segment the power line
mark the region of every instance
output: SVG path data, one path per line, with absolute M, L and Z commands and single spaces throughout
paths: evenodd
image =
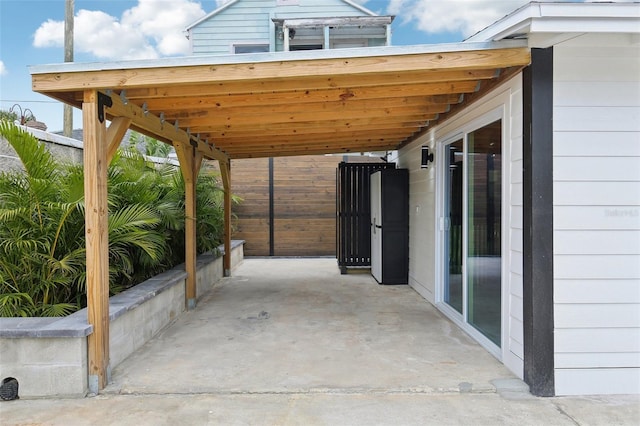
M 4 100 L 0 99 L 0 102 L 5 103 L 46 103 L 59 104 L 61 103 L 57 101 L 41 100 L 14 100 L 10 99 Z

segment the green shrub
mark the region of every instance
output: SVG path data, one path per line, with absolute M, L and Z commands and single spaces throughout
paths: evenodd
M 25 172 L 0 172 L 0 316 L 62 316 L 86 306 L 86 269 L 84 223 L 84 179 L 82 166 L 64 164 L 56 160 L 38 140 L 22 129 L 6 121 L 0 121 L 0 133 L 16 151 L 24 166 Z M 118 151 L 108 169 L 108 187 L 109 281 L 111 293 L 115 294 L 184 261 L 184 184 L 179 168 L 169 165 L 156 165 L 149 162 L 137 151 Z M 199 252 L 214 250 L 222 240 L 223 222 L 222 191 L 214 174 L 201 172 L 197 184 L 197 244 Z

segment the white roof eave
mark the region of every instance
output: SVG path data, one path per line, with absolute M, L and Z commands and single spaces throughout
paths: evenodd
M 640 33 L 640 3 L 539 3 L 531 2 L 470 37 L 464 42 L 496 41 L 521 35 L 539 32 L 551 33 L 594 32 L 604 32 L 619 33 L 623 32 Z

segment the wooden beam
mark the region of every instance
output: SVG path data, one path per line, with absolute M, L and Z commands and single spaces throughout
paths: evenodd
M 266 143 L 262 146 L 240 147 L 229 147 L 227 152 L 233 159 L 252 157 L 273 157 L 294 155 L 293 153 L 297 153 L 296 155 L 307 155 L 373 151 L 388 150 L 396 150 L 407 137 L 400 137 L 395 139 L 375 140 L 345 141 L 341 142 L 329 143 L 322 141 L 298 144 L 294 143 L 284 144 L 272 144 Z
M 108 127 L 106 137 L 106 142 L 108 146 L 107 151 L 107 162 L 110 163 L 117 150 L 121 143 L 122 139 L 126 133 L 131 123 L 131 119 L 127 117 L 115 117 L 112 121 L 110 126 Z
M 191 128 L 198 128 L 202 126 L 220 127 L 225 126 L 234 126 L 238 127 L 248 123 L 252 125 L 288 123 L 298 123 L 314 121 L 318 123 L 337 120 L 344 120 L 365 119 L 374 117 L 381 119 L 401 119 L 405 121 L 427 121 L 430 116 L 447 111 L 448 106 L 432 106 L 430 107 L 412 107 L 380 108 L 369 110 L 352 110 L 348 108 L 339 109 L 335 111 L 324 111 L 306 112 L 303 107 L 298 113 L 285 114 L 273 113 L 256 114 L 248 116 L 238 113 L 233 115 L 221 114 L 207 114 L 201 117 L 196 114 L 194 116 L 181 118 L 178 120 Z
M 260 103 L 245 99 L 246 104 L 227 106 L 226 99 L 214 98 L 201 98 L 197 101 L 171 106 L 167 103 L 167 108 L 159 108 L 158 110 L 164 112 L 166 118 L 176 117 L 203 116 L 205 112 L 212 116 L 217 115 L 228 115 L 241 114 L 246 115 L 272 113 L 299 113 L 300 111 L 311 112 L 317 111 L 321 112 L 351 109 L 356 110 L 374 110 L 384 108 L 407 108 L 411 107 L 422 108 L 432 108 L 437 107 L 444 108 L 459 101 L 460 95 L 446 96 L 432 97 L 426 96 L 398 97 L 390 96 L 382 102 L 378 99 L 354 99 L 304 103 L 300 104 L 294 102 L 280 103 L 274 103 L 270 102 Z
M 87 341 L 89 386 L 91 392 L 96 393 L 107 385 L 109 378 L 109 267 L 107 183 L 106 129 L 104 121 L 100 123 L 99 116 L 98 91 L 88 90 L 85 94 L 83 108 L 84 147 L 83 151 L 84 171 L 86 259 L 86 277 L 88 322 L 94 328 Z
M 397 144 L 393 146 L 386 145 L 378 146 L 367 144 L 369 145 L 357 146 L 350 146 L 342 148 L 336 148 L 332 149 L 320 148 L 313 146 L 303 148 L 289 149 L 282 151 L 273 150 L 259 151 L 258 150 L 250 152 L 234 154 L 233 159 L 261 158 L 295 156 L 314 155 L 335 154 L 358 153 L 373 151 L 389 151 L 397 149 Z
M 232 230 L 231 225 L 232 212 L 231 181 L 231 168 L 229 162 L 225 163 L 220 162 L 220 169 L 223 183 L 224 195 L 224 248 L 225 252 L 223 262 L 224 276 L 231 276 L 231 234 Z
M 437 115 L 429 115 L 393 117 L 379 117 L 357 118 L 348 120 L 340 119 L 321 121 L 308 121 L 291 123 L 255 124 L 249 122 L 215 127 L 203 125 L 204 126 L 194 126 L 193 129 L 199 133 L 205 133 L 211 131 L 253 131 L 266 128 L 274 130 L 276 129 L 283 130 L 299 129 L 301 131 L 308 129 L 338 129 L 339 132 L 348 131 L 353 128 L 361 128 L 368 125 L 396 125 L 399 127 L 406 124 L 408 126 L 422 126 L 427 121 L 433 120 Z
M 222 64 L 191 65 L 164 67 L 104 70 L 58 73 L 32 74 L 32 87 L 34 91 L 42 93 L 54 91 L 76 90 L 80 88 L 89 89 L 100 89 L 107 87 L 122 89 L 171 85 L 180 86 L 196 83 L 213 83 L 217 84 L 228 81 L 247 81 L 261 79 L 299 78 L 308 76 L 369 75 L 380 73 L 418 71 L 442 71 L 491 69 L 528 65 L 530 61 L 529 49 L 525 47 L 488 50 L 418 53 L 402 55 L 354 57 L 261 62 L 242 62 Z
M 239 138 L 259 140 L 263 138 L 301 136 L 314 136 L 318 138 L 330 138 L 341 135 L 363 135 L 361 134 L 374 135 L 402 130 L 417 129 L 421 128 L 423 123 L 404 123 L 392 122 L 390 123 L 383 123 L 361 126 L 351 126 L 346 132 L 342 129 L 336 128 L 297 126 L 288 126 L 284 128 L 271 128 L 268 126 L 244 130 L 210 130 L 205 133 L 201 133 L 201 137 L 211 141 L 223 143 L 226 138 Z
M 188 311 L 196 308 L 197 292 L 196 266 L 197 256 L 196 230 L 197 226 L 196 193 L 197 178 L 202 162 L 202 154 L 196 151 L 191 145 L 176 141 L 174 145 L 179 161 L 181 170 L 185 184 L 185 269 L 187 274 L 185 290 L 185 304 Z
M 389 86 L 447 83 L 462 81 L 475 81 L 496 78 L 496 69 L 483 69 L 481 70 L 447 71 L 418 71 L 398 73 L 384 73 L 362 76 L 351 76 L 347 75 L 302 77 L 295 79 L 277 79 L 254 81 L 232 82 L 204 85 L 196 83 L 178 87 L 168 86 L 160 88 L 150 88 L 128 89 L 126 93 L 128 98 L 133 101 L 143 99 L 148 102 L 149 109 L 172 109 L 171 105 L 165 105 L 165 101 L 173 102 L 183 100 L 192 104 L 208 97 L 216 97 L 219 102 L 227 102 L 226 96 L 233 95 L 265 95 L 289 92 L 300 92 L 324 90 L 335 90 L 341 88 L 357 89 L 374 88 L 383 88 Z
M 105 111 L 111 120 L 117 117 L 123 117 L 131 119 L 131 125 L 139 129 L 157 139 L 169 143 L 180 142 L 186 144 L 195 144 L 197 149 L 205 158 L 214 159 L 224 162 L 229 160 L 227 156 L 223 153 L 202 141 L 197 139 L 194 135 L 190 135 L 184 130 L 169 122 L 165 122 L 150 112 L 131 102 L 124 103 L 122 99 L 116 95 L 110 95 L 112 102 L 111 106 L 105 107 Z
M 396 141 L 401 141 L 416 131 L 410 128 L 409 130 L 400 130 L 396 132 L 388 134 L 365 134 L 341 136 L 337 136 L 333 138 L 303 137 L 274 137 L 266 139 L 233 139 L 221 141 L 219 145 L 226 151 L 235 153 L 244 150 L 258 149 L 277 146 L 282 147 L 299 145 L 302 146 L 309 146 L 313 145 L 326 147 L 338 145 L 366 143 L 372 142 L 379 143 L 392 143 Z
M 358 85 L 350 86 L 335 86 L 331 88 L 314 90 L 308 89 L 281 91 L 272 91 L 265 93 L 245 93 L 239 92 L 207 93 L 211 90 L 210 86 L 185 87 L 178 90 L 168 87 L 162 91 L 161 101 L 155 102 L 150 99 L 146 100 L 151 110 L 158 114 L 165 110 L 171 110 L 186 104 L 189 109 L 198 108 L 198 104 L 202 107 L 214 106 L 227 107 L 245 107 L 255 105 L 270 105 L 337 102 L 360 100 L 386 100 L 390 98 L 412 97 L 438 99 L 438 104 L 442 100 L 434 97 L 459 97 L 460 93 L 473 93 L 478 88 L 478 80 L 410 83 L 364 87 Z M 456 103 L 455 99 L 447 103 Z M 143 102 L 139 100 L 134 102 Z
M 295 142 L 306 143 L 323 140 L 328 142 L 335 141 L 344 141 L 366 139 L 381 139 L 391 137 L 400 137 L 405 136 L 414 132 L 421 127 L 405 127 L 396 125 L 395 127 L 387 129 L 380 129 L 374 132 L 365 130 L 355 131 L 348 130 L 340 132 L 308 133 L 293 134 L 271 133 L 260 134 L 259 132 L 235 135 L 231 134 L 215 140 L 220 149 L 225 149 L 236 146 L 258 146 L 277 141 L 291 141 Z
M 447 111 L 438 115 L 438 117 L 434 119 L 432 125 L 440 124 L 452 117 L 463 109 L 467 108 L 482 99 L 488 92 L 517 75 L 522 69 L 522 67 L 513 67 L 502 71 L 502 73 L 493 80 L 485 81 L 482 82 L 474 93 L 465 94 L 464 98 L 464 102 L 460 102 L 454 105 Z M 400 147 L 404 147 L 429 132 L 429 129 L 425 129 L 421 132 L 415 134 L 403 142 Z

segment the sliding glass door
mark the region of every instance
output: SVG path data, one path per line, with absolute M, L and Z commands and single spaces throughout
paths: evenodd
M 443 260 L 443 301 L 461 315 L 463 321 L 477 330 L 499 347 L 501 342 L 501 236 L 502 126 L 499 120 L 468 133 L 444 147 L 443 184 Z

